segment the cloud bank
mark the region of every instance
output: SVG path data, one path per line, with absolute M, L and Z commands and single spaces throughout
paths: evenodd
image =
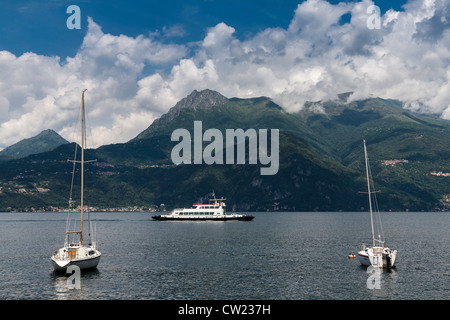
M 64 59 L 27 53 L 18 57 L 7 51 L 0 51 L 0 149 L 26 138 L 31 137 L 48 128 L 54 129 L 67 139 L 72 140 L 73 125 L 79 111 L 81 91 L 87 87 L 86 104 L 88 109 L 89 147 L 96 147 L 106 144 L 128 141 L 147 127 L 158 117 L 193 90 L 210 89 L 216 90 L 228 97 L 240 97 L 269 96 L 291 113 L 300 110 L 305 102 L 332 99 L 339 93 L 353 91 L 352 100 L 374 96 L 402 100 L 407 108 L 420 112 L 435 113 L 450 120 L 450 2 L 445 0 L 410 0 L 401 12 L 390 10 L 381 16 L 381 29 L 371 29 L 366 26 L 371 13 L 366 10 L 374 3 L 370 0 L 348 3 L 331 4 L 324 0 L 308 0 L 298 5 L 287 28 L 269 28 L 245 39 L 239 39 L 233 26 L 221 23 L 208 29 L 205 37 L 196 42 L 182 45 L 167 43 L 155 33 L 148 36 L 131 37 L 106 33 L 90 17 L 84 41 L 75 56 Z M 183 30 L 182 26 L 178 25 L 170 31 Z

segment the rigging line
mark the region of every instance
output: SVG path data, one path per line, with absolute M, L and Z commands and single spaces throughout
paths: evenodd
M 78 137 L 80 136 L 80 129 L 78 126 L 79 122 L 80 124 L 81 112 L 81 108 L 78 108 L 77 111 L 77 118 L 73 117 L 74 121 L 71 123 L 70 128 L 72 128 L 71 130 L 71 134 L 70 141 L 72 141 L 76 144 L 78 143 L 75 141 L 79 141 Z
M 73 163 L 73 167 L 72 174 L 70 191 L 69 200 L 69 204 L 67 216 L 66 225 L 66 235 L 70 228 L 70 213 L 72 209 L 73 200 L 72 199 L 73 190 L 74 180 L 75 171 L 76 167 L 77 149 L 77 144 L 75 144 L 74 159 Z M 70 242 L 68 238 L 68 242 Z
M 84 140 L 85 152 L 88 148 L 87 141 L 87 136 L 92 137 L 90 130 L 87 129 L 90 128 L 89 122 L 91 121 L 85 111 L 84 120 L 85 123 L 84 128 Z M 88 221 L 88 230 L 89 242 L 91 242 L 93 237 L 95 236 L 95 230 L 92 229 L 92 225 L 90 217 L 90 211 L 91 210 L 87 209 Z M 86 200 L 86 203 L 89 204 L 89 189 L 85 188 L 84 195 Z M 87 182 L 89 178 L 89 175 L 85 175 L 84 178 L 84 186 L 86 187 L 88 185 Z M 93 160 L 84 160 L 84 164 L 92 162 L 97 162 L 97 158 Z
M 382 239 L 381 239 L 384 243 L 384 234 L 383 225 L 381 221 L 381 214 L 379 208 L 376 194 L 374 194 L 374 200 L 377 212 L 377 217 L 379 228 L 379 230 L 381 234 Z M 373 178 L 372 180 L 372 184 L 374 184 Z
M 366 173 L 367 187 L 368 195 L 369 209 L 371 222 L 371 226 L 372 242 L 374 247 L 375 245 L 375 236 L 374 231 L 373 214 L 372 201 L 371 192 L 371 188 L 370 181 L 371 183 L 370 172 L 370 167 L 369 162 L 366 145 L 365 140 L 363 140 L 364 144 L 365 165 L 366 169 Z
M 74 178 L 76 166 L 77 152 L 77 144 L 75 144 L 75 151 L 73 163 L 72 177 L 71 184 L 69 200 L 69 211 L 70 211 L 72 204 L 72 196 L 73 192 Z
M 384 241 L 384 234 L 383 227 L 381 221 L 381 215 L 379 209 L 376 193 L 374 185 L 373 177 L 370 165 L 369 168 L 369 172 L 371 184 L 372 189 L 374 190 L 373 194 L 374 194 L 373 198 L 373 202 L 375 211 L 376 217 L 378 236 L 381 237 L 380 241 Z
M 82 143 L 84 146 L 84 151 L 86 155 L 86 150 L 88 149 L 87 144 L 87 139 L 88 133 L 91 138 L 91 134 L 89 129 L 88 131 L 87 128 L 91 126 L 88 125 L 89 119 L 85 111 L 84 116 L 84 125 L 81 130 L 85 132 L 82 135 L 83 139 Z M 87 184 L 87 180 L 89 179 L 88 175 L 84 175 L 84 195 L 85 203 L 89 204 L 89 195 L 88 188 L 85 187 L 89 184 Z M 86 212 L 88 217 L 88 232 L 89 242 L 93 241 L 92 240 L 91 236 L 92 230 L 92 228 L 90 216 L 90 210 L 86 208 Z M 96 162 L 98 160 L 83 160 L 84 164 L 92 162 Z M 86 173 L 86 168 L 85 171 Z
M 84 193 L 85 203 L 88 204 L 89 204 L 89 194 L 88 189 L 86 186 L 88 185 L 87 181 L 88 175 L 85 175 L 84 178 L 84 186 L 85 188 Z M 87 206 L 86 210 L 88 217 L 88 234 L 89 244 L 91 241 L 91 228 L 90 211 L 88 207 Z

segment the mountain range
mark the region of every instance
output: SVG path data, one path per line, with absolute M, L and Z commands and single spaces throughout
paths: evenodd
M 36 136 L 31 138 L 22 140 L 17 143 L 6 148 L 0 151 L 0 161 L 4 161 L 14 159 L 22 158 L 32 154 L 35 154 L 47 151 L 51 149 L 67 143 L 70 143 L 53 130 L 48 129 L 43 131 Z
M 201 91 L 194 90 L 142 132 L 128 142 L 108 145 L 86 150 L 86 158 L 98 160 L 86 165 L 86 183 L 87 203 L 96 208 L 140 208 L 160 210 L 188 206 L 195 202 L 207 201 L 212 192 L 227 199 L 228 211 L 354 211 L 367 210 L 363 141 L 367 143 L 380 209 L 418 211 L 448 210 L 450 206 L 450 168 L 450 123 L 433 115 L 418 114 L 403 108 L 400 101 L 376 98 L 347 102 L 350 93 L 342 94 L 334 101 L 308 102 L 300 112 L 289 113 L 266 96 L 246 99 L 225 97 L 218 92 L 206 89 Z M 60 140 L 57 144 L 45 149 L 33 150 L 21 142 L 12 153 L 6 148 L 3 156 L 11 157 L 0 163 L 0 210 L 50 210 L 67 207 L 73 166 L 66 161 L 72 158 L 75 144 Z M 195 121 L 202 121 L 203 131 L 213 128 L 225 133 L 227 129 L 279 129 L 279 171 L 274 175 L 260 175 L 261 164 L 188 164 L 173 165 L 170 154 L 178 141 L 170 140 L 174 130 L 182 128 L 193 134 Z M 35 138 L 45 144 L 46 138 L 40 135 Z

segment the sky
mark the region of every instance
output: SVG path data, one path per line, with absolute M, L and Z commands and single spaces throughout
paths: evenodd
M 435 114 L 450 121 L 450 0 L 357 0 L 351 1 L 327 0 L 268 1 L 240 0 L 126 1 L 0 0 L 0 149 L 35 135 L 46 129 L 52 129 L 73 142 L 73 127 L 79 114 L 81 93 L 85 88 L 88 125 L 88 147 L 129 141 L 193 90 L 213 89 L 230 98 L 268 96 L 290 113 L 301 110 L 305 101 L 334 100 L 337 94 L 351 91 L 353 100 L 375 97 L 401 100 L 406 108 L 414 111 Z M 71 4 L 79 7 L 80 29 L 68 28 L 68 21 L 73 22 L 74 12 L 66 10 Z M 372 8 L 375 4 L 380 10 L 379 16 Z

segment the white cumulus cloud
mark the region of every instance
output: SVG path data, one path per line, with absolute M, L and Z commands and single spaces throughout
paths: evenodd
M 63 59 L 27 53 L 17 57 L 6 50 L 0 52 L 0 149 L 48 128 L 54 129 L 70 140 L 68 127 L 73 124 L 79 111 L 81 91 L 87 87 L 86 100 L 89 123 L 91 127 L 90 146 L 95 147 L 105 144 L 128 141 L 147 127 L 154 120 L 193 90 L 210 89 L 216 90 L 228 97 L 241 97 L 268 96 L 291 112 L 300 110 L 305 102 L 332 99 L 339 93 L 353 91 L 352 100 L 374 96 L 402 100 L 406 107 L 417 111 L 440 114 L 444 119 L 450 119 L 450 2 L 443 0 L 410 0 L 401 11 L 390 10 L 382 15 L 380 29 L 368 29 L 367 22 L 371 14 L 367 9 L 374 4 L 371 0 L 334 4 L 321 0 L 307 0 L 298 5 L 287 28 L 267 28 L 248 38 L 239 39 L 235 28 L 223 22 L 208 28 L 204 37 L 196 42 L 179 45 L 163 41 L 185 33 L 182 25 L 162 29 L 166 36 L 160 38 L 142 35 L 135 37 L 108 34 L 90 18 L 84 41 L 75 56 Z
M 174 101 L 166 98 L 158 93 L 148 96 L 142 95 L 147 89 L 140 85 L 150 82 L 141 78 L 144 67 L 149 65 L 159 67 L 165 64 L 172 65 L 185 55 L 185 46 L 161 43 L 142 36 L 134 38 L 123 35 L 116 36 L 104 33 L 99 26 L 89 17 L 88 30 L 81 47 L 76 55 L 63 61 L 58 57 L 50 57 L 29 53 L 17 57 L 8 51 L 0 51 L 0 109 L 3 113 L 0 117 L 0 147 L 4 148 L 22 139 L 31 137 L 48 128 L 52 128 L 69 140 L 75 138 L 72 133 L 80 108 L 82 90 L 87 89 L 85 100 L 89 122 L 92 126 L 90 146 L 97 147 L 104 144 L 127 141 L 144 129 Z

